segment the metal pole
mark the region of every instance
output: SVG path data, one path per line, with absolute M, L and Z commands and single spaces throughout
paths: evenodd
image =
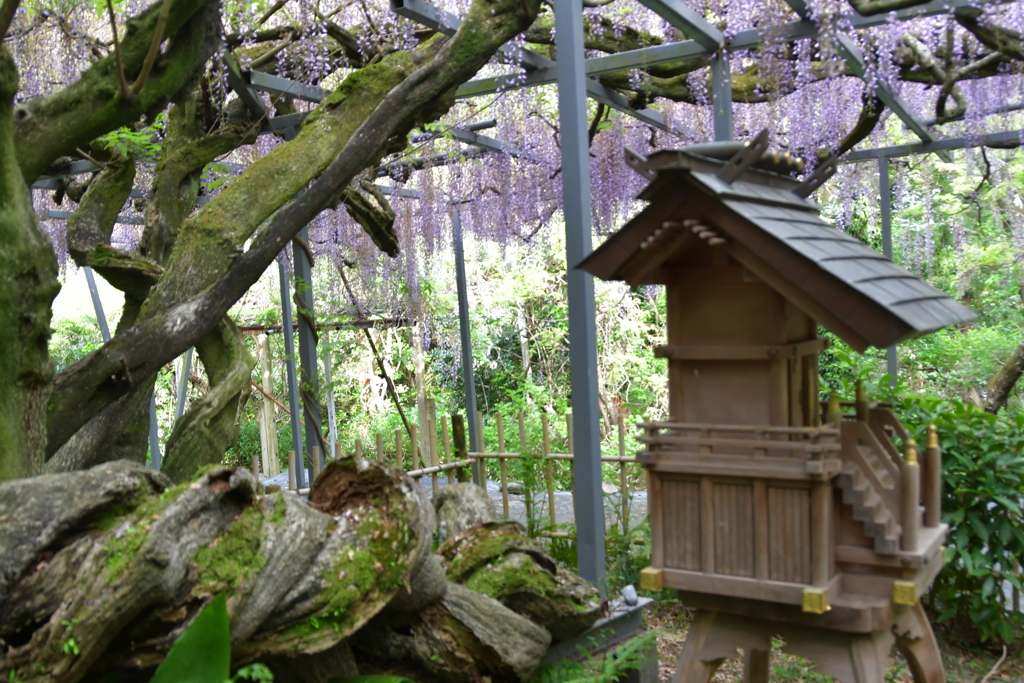
M 883 249 L 883 255 L 892 261 L 893 255 L 891 220 L 891 193 L 889 173 L 889 161 L 887 157 L 883 156 L 878 158 L 879 178 L 879 190 L 881 201 L 881 218 Z M 895 346 L 891 346 L 886 349 L 887 361 L 887 373 L 892 376 L 891 385 L 895 386 L 898 373 L 898 361 L 897 350 Z
M 178 393 L 175 411 L 175 422 L 181 419 L 184 411 L 186 396 L 188 388 L 193 354 L 195 348 L 189 348 L 183 358 L 181 377 L 179 378 Z
M 578 570 L 579 575 L 597 585 L 603 596 L 606 592 L 605 567 L 605 532 L 600 454 L 595 308 L 593 277 L 575 266 L 592 251 L 591 194 L 589 159 L 586 80 L 584 57 L 582 0 L 555 0 L 556 43 L 558 56 L 559 125 L 561 136 L 563 195 L 566 241 L 571 393 L 572 401 L 574 449 L 574 510 L 577 533 Z
M 105 343 L 109 341 L 111 337 L 109 329 L 92 269 L 88 266 L 84 266 L 83 268 L 87 282 L 102 338 Z
M 295 369 L 295 357 L 290 289 L 284 263 L 283 251 L 278 258 L 282 313 L 282 331 L 285 347 L 285 360 L 287 376 L 291 428 L 292 432 L 292 446 L 296 454 L 302 454 L 301 406 L 299 400 Z M 301 457 L 297 457 L 294 476 L 298 488 L 305 488 L 305 466 Z
M 332 389 L 332 371 L 331 348 L 329 341 L 328 332 L 325 327 L 323 333 L 325 342 L 324 347 L 323 361 L 325 381 L 326 397 L 325 395 L 328 415 L 329 442 L 328 446 L 330 451 L 330 456 L 332 460 L 336 460 L 339 456 L 337 449 L 337 443 L 338 439 L 337 430 L 336 411 Z
M 295 268 L 295 290 L 296 304 L 299 308 L 298 313 L 299 354 L 301 363 L 301 393 L 305 431 L 306 455 L 311 468 L 315 457 L 321 460 L 314 465 L 317 472 L 323 468 L 323 459 L 326 455 L 320 447 L 322 431 L 321 409 L 319 399 L 317 345 L 313 319 L 314 309 L 312 286 L 312 264 L 307 250 L 308 240 L 308 226 L 304 226 L 292 242 L 293 261 Z
M 732 99 L 730 62 L 727 50 L 723 47 L 711 58 L 713 120 L 715 141 L 731 141 L 733 137 Z
M 463 239 L 459 204 L 452 202 L 453 239 L 455 255 L 457 288 L 462 354 L 462 370 L 470 445 L 469 450 L 476 453 L 479 449 L 479 437 L 476 416 L 477 411 L 476 404 L 471 335 L 470 329 Z M 485 485 L 485 469 L 479 460 L 472 466 L 472 476 L 474 484 Z
M 103 341 L 108 342 L 111 336 L 94 276 L 93 270 L 88 265 L 83 268 Z M 156 416 L 155 391 L 151 393 L 149 411 L 149 442 L 151 458 L 151 467 L 156 470 L 160 470 L 161 460 L 161 454 L 159 446 L 158 430 Z

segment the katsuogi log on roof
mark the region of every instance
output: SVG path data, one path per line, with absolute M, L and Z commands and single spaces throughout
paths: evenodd
M 802 182 L 788 175 L 802 170 L 802 163 L 786 154 L 767 152 L 765 134 L 748 143 L 734 142 L 693 145 L 680 150 L 662 150 L 645 159 L 628 151 L 627 162 L 653 182 L 639 196 L 650 204 L 578 266 L 603 279 L 623 279 L 633 286 L 648 283 L 668 284 L 675 268 L 695 266 L 727 253 L 730 262 L 736 262 L 860 352 L 868 346 L 884 347 L 974 318 L 974 313 L 936 288 L 929 285 L 864 244 L 821 219 L 819 206 L 805 197 L 830 175 L 833 164 L 826 165 Z

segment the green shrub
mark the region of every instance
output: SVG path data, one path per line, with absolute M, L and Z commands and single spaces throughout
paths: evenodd
M 940 623 L 945 623 L 958 637 L 985 642 L 1011 642 L 1024 626 L 1024 614 L 1014 613 L 1004 592 L 1004 585 L 1023 589 L 1020 561 L 1024 556 L 1024 516 L 1021 509 L 1024 496 L 1024 416 L 994 416 L 964 402 L 917 395 L 895 397 L 897 415 L 919 443 L 925 444 L 927 424 L 936 424 L 943 455 L 943 519 L 951 528 L 946 551 L 947 564 L 934 584 L 929 599 Z

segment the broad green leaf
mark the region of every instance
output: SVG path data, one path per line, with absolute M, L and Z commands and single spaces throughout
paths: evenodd
M 366 675 L 362 676 L 329 679 L 328 683 L 415 683 L 412 681 L 403 677 L 387 675 Z
M 165 659 L 158 668 L 150 683 L 221 683 L 230 677 L 230 632 L 225 597 L 221 594 L 208 604 L 176 641 Z

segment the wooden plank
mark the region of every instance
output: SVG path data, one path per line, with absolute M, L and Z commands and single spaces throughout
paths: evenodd
M 655 472 L 725 477 L 760 478 L 793 481 L 812 481 L 830 478 L 841 471 L 842 463 L 839 459 L 831 459 L 820 461 L 810 461 L 793 458 L 778 458 L 716 454 L 713 459 L 696 457 L 698 454 L 674 454 L 641 452 L 637 458 L 644 466 Z
M 712 479 L 708 475 L 700 478 L 700 500 L 701 510 L 700 519 L 701 531 L 700 536 L 701 558 L 701 571 L 710 574 L 715 572 L 715 531 L 716 523 L 714 505 L 714 487 Z
M 814 427 L 802 427 L 755 425 L 696 423 L 691 423 L 676 421 L 646 421 L 637 424 L 638 428 L 656 430 L 662 429 L 675 430 L 707 430 L 729 432 L 762 432 L 772 434 L 782 434 L 802 437 L 809 440 L 820 440 L 826 437 L 838 438 L 840 434 L 839 430 L 830 425 Z
M 693 609 L 710 609 L 742 617 L 811 626 L 816 628 L 855 633 L 867 633 L 891 628 L 893 621 L 891 601 L 882 599 L 874 599 L 837 594 L 834 599 L 830 599 L 831 610 L 821 615 L 804 613 L 799 605 L 768 602 L 756 598 L 752 599 L 684 591 L 679 591 L 679 597 L 685 607 Z
M 652 537 L 652 543 L 651 566 L 655 568 L 661 568 L 665 566 L 665 551 L 666 541 L 664 531 L 664 498 L 662 494 L 662 477 L 652 472 L 648 472 L 649 511 Z
M 716 525 L 715 546 L 715 573 L 739 576 L 754 577 L 754 523 L 753 484 L 713 483 L 714 508 Z
M 810 545 L 811 583 L 816 586 L 822 586 L 832 576 L 833 536 L 832 508 L 833 496 L 831 484 L 826 482 L 816 482 L 811 484 L 810 517 L 810 530 L 809 539 Z
M 786 358 L 792 359 L 819 353 L 828 346 L 827 340 L 820 338 L 786 344 L 763 345 L 721 344 L 710 345 L 690 344 L 669 344 L 656 346 L 654 350 L 655 357 L 676 360 L 766 360 Z
M 681 590 L 723 596 L 794 605 L 802 604 L 803 590 L 808 586 L 799 584 L 760 580 L 752 578 L 664 568 L 664 587 Z M 828 601 L 831 605 L 840 592 L 840 583 L 838 574 L 827 586 Z
M 754 541 L 754 577 L 763 580 L 769 579 L 769 511 L 767 483 L 765 479 L 755 479 L 753 486 L 755 526 Z
M 691 437 L 676 436 L 668 434 L 660 434 L 652 437 L 644 436 L 636 437 L 639 442 L 655 445 L 687 446 L 719 448 L 733 448 L 783 450 L 808 455 L 829 452 L 837 452 L 841 449 L 839 443 L 826 443 L 822 444 L 799 441 L 764 440 L 752 438 L 732 438 L 707 436 Z
M 768 486 L 769 546 L 769 578 L 774 581 L 809 584 L 811 579 L 810 562 L 810 517 L 809 491 L 805 488 Z

